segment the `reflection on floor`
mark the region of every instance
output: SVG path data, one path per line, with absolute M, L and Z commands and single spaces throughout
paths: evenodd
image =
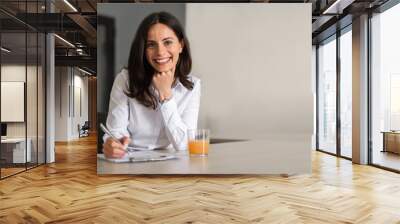
M 393 169 L 400 170 L 400 155 L 395 153 L 387 152 L 375 151 L 373 155 L 373 164 L 375 164 Z
M 345 157 L 352 158 L 352 149 L 350 148 L 342 148 L 341 151 L 341 155 Z
M 30 163 L 26 164 L 26 166 L 25 168 L 25 164 L 2 164 L 2 166 L 6 166 L 1 168 L 1 178 L 5 178 L 6 177 L 20 172 L 26 170 L 26 167 L 29 169 L 33 167 L 35 167 L 38 165 L 35 163 Z
M 11 175 L 25 170 L 25 167 L 21 168 L 1 168 L 1 177 L 3 178 Z

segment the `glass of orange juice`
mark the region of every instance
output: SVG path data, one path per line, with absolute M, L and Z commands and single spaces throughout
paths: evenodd
M 192 130 L 188 130 L 188 147 L 190 155 L 201 156 L 207 156 L 208 154 L 209 145 L 210 137 L 210 130 L 206 129 L 194 129 Z

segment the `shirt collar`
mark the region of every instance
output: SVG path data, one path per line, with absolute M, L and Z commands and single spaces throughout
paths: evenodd
M 183 85 L 178 78 L 177 80 L 176 78 L 175 85 L 174 83 L 173 88 L 178 88 L 183 87 Z

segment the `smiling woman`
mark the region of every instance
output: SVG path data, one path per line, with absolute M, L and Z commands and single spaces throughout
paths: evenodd
M 103 136 L 104 143 L 103 148 L 106 157 L 113 158 L 124 156 L 127 145 L 137 148 L 150 149 L 170 147 L 180 150 L 187 150 L 187 130 L 197 128 L 200 99 L 200 80 L 190 74 L 192 63 L 188 40 L 180 23 L 173 15 L 165 12 L 159 12 L 148 15 L 140 24 L 133 41 L 128 62 L 128 68 L 121 71 L 117 76 L 114 82 L 110 98 L 109 111 L 107 119 L 107 126 L 110 131 L 120 141 L 116 141 L 107 134 Z

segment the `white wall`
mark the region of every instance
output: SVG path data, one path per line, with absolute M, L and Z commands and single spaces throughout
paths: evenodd
M 74 73 L 74 94 L 73 99 L 74 97 L 74 109 L 72 109 L 76 112 L 71 115 L 73 115 L 72 124 L 72 133 L 73 138 L 77 138 L 79 134 L 77 128 L 78 124 L 83 125 L 85 121 L 88 121 L 88 78 L 87 76 L 83 77 L 81 73 L 77 70 L 75 70 Z M 82 110 L 80 113 L 80 109 Z
M 28 74 L 32 74 L 29 71 L 33 70 L 32 66 L 25 67 L 25 65 L 11 64 L 7 65 L 2 65 L 1 68 L 1 81 L 4 82 L 22 82 L 26 83 L 25 77 L 26 75 L 26 70 L 27 68 Z M 16 137 L 24 137 L 25 135 L 25 125 L 23 121 L 21 122 L 7 122 L 8 124 L 7 130 L 8 132 L 8 136 L 11 137 L 11 136 Z M 2 112 L 2 114 L 5 113 L 11 113 L 9 112 L 10 108 L 1 108 Z M 24 107 L 23 105 L 21 109 L 22 111 L 22 116 L 24 116 Z M 1 98 L 5 97 L 7 96 L 1 96 L 3 97 Z M 20 113 L 21 111 L 17 112 Z
M 69 104 L 68 100 L 69 100 L 68 90 L 70 81 L 70 77 L 68 74 L 68 67 L 56 67 L 55 70 L 55 141 L 69 141 L 69 134 L 68 136 L 69 129 L 69 123 L 68 125 L 69 117 Z
M 26 82 L 25 78 L 27 73 L 29 75 L 33 74 L 37 75 L 36 74 L 36 67 L 27 65 L 29 66 L 14 64 L 1 65 L 1 81 L 11 81 Z M 7 122 L 7 137 L 25 137 L 25 122 Z M 31 113 L 36 109 L 29 108 L 31 109 L 27 109 L 29 113 L 27 113 L 27 118 L 29 123 L 28 128 L 28 137 L 32 130 L 36 130 L 36 125 L 31 124 L 32 120 L 36 122 L 37 116 L 36 118 L 36 113 Z M 29 104 L 35 100 L 36 100 L 36 93 L 36 89 L 28 88 L 27 97 L 28 97 L 27 102 Z M 30 77 L 28 77 L 30 80 L 30 85 L 36 85 L 36 81 L 32 81 Z M 36 101 L 35 103 L 29 106 L 36 108 Z M 1 110 L 6 110 L 10 108 L 1 108 Z
M 83 77 L 83 73 L 76 69 L 69 67 L 56 67 L 55 100 L 55 122 L 56 126 L 55 141 L 67 141 L 78 138 L 78 124 L 83 125 L 88 119 L 88 77 Z M 82 114 L 80 114 L 77 105 L 82 105 Z M 80 99 L 82 103 L 78 103 Z M 80 93 L 81 97 L 78 97 Z
M 1 122 L 24 122 L 25 118 L 24 117 L 25 88 L 25 82 L 7 82 L 1 81 L 1 108 L 3 108 L 1 111 Z
M 263 138 L 267 136 L 289 136 L 292 140 L 296 135 L 307 136 L 305 140 L 311 149 L 311 138 L 313 130 L 313 102 L 311 73 L 311 4 L 187 4 L 186 17 L 186 29 L 191 46 L 193 59 L 193 74 L 201 78 L 202 82 L 202 92 L 200 118 L 199 126 L 211 129 L 213 137 L 226 138 Z

